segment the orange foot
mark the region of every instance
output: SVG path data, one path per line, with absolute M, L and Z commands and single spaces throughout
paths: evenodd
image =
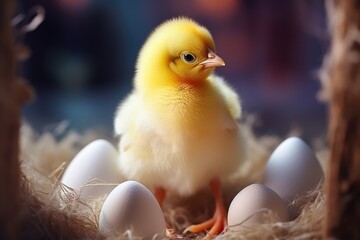
M 204 239 L 210 239 L 223 232 L 227 225 L 226 217 L 226 213 L 224 205 L 221 191 L 221 187 L 219 179 L 215 178 L 215 179 L 211 180 L 210 185 L 213 192 L 215 198 L 216 208 L 214 214 L 212 218 L 202 223 L 194 225 L 192 225 L 187 228 L 186 228 L 184 232 L 189 232 L 196 233 L 204 231 L 208 229 L 210 229 Z

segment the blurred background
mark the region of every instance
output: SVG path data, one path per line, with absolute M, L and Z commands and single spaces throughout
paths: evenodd
M 327 122 L 326 105 L 318 100 L 317 95 L 321 85 L 318 79 L 318 71 L 328 47 L 324 0 L 195 0 L 191 1 L 171 0 L 149 1 L 145 0 L 120 1 L 116 0 L 19 0 L 17 13 L 28 13 L 33 6 L 42 5 L 46 12 L 45 20 L 35 31 L 28 33 L 20 39 L 31 48 L 31 58 L 19 66 L 23 75 L 35 88 L 38 97 L 26 106 L 23 113 L 25 121 L 40 132 L 65 120 L 69 123 L 70 128 L 80 131 L 99 129 L 111 134 L 114 112 L 118 104 L 131 90 L 135 63 L 138 52 L 150 32 L 164 20 L 179 16 L 189 16 L 208 28 L 212 34 L 217 47 L 217 53 L 226 61 L 226 67 L 217 69 L 217 73 L 225 78 L 241 96 L 244 116 L 255 115 L 257 120 L 255 130 L 258 135 L 273 134 L 284 136 L 293 129 L 298 129 L 307 140 L 326 136 Z

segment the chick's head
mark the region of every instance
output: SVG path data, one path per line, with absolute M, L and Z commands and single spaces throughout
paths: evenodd
M 178 18 L 166 22 L 159 26 L 150 36 L 140 52 L 137 65 L 137 72 L 139 81 L 149 81 L 154 84 L 167 84 L 183 82 L 190 83 L 197 83 L 206 79 L 213 72 L 215 67 L 224 66 L 225 64 L 221 58 L 215 54 L 215 45 L 211 35 L 208 30 L 190 19 L 184 18 Z

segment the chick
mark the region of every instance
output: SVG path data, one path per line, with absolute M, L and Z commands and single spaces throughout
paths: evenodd
M 222 232 L 226 225 L 226 211 L 224 207 L 221 190 L 221 179 L 226 178 L 237 169 L 243 158 L 243 141 L 236 119 L 240 117 L 241 110 L 237 94 L 220 78 L 212 74 L 215 68 L 225 65 L 224 61 L 215 54 L 215 46 L 211 35 L 207 29 L 187 18 L 177 18 L 161 24 L 149 37 L 139 53 L 134 80 L 134 88 L 132 92 L 118 107 L 114 121 L 115 133 L 121 136 L 119 146 L 120 156 L 119 163 L 122 173 L 130 179 L 138 181 L 153 190 L 158 202 L 162 206 L 167 191 L 171 191 L 183 196 L 191 195 L 210 184 L 216 203 L 216 207 L 213 218 L 203 223 L 188 227 L 185 231 L 198 232 L 210 229 L 207 236 L 212 237 Z

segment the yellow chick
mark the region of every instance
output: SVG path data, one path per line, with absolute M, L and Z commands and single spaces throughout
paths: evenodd
M 243 158 L 243 144 L 241 134 L 236 119 L 240 117 L 241 110 L 237 94 L 220 78 L 212 74 L 216 67 L 225 66 L 224 61 L 215 54 L 215 46 L 211 35 L 207 29 L 187 18 L 180 18 L 167 21 L 159 26 L 149 37 L 139 53 L 134 80 L 134 88 L 132 92 L 118 107 L 114 122 L 116 134 L 121 136 L 119 146 L 120 156 L 119 163 L 122 173 L 129 179 L 138 181 L 154 191 L 155 196 L 162 207 L 166 191 L 171 191 L 183 196 L 190 195 L 210 184 L 216 203 L 216 207 L 213 218 L 203 223 L 191 226 L 185 231 L 198 232 L 210 229 L 207 236 L 212 237 L 222 232 L 226 225 L 226 211 L 224 207 L 221 190 L 221 179 L 226 178 L 237 169 Z

